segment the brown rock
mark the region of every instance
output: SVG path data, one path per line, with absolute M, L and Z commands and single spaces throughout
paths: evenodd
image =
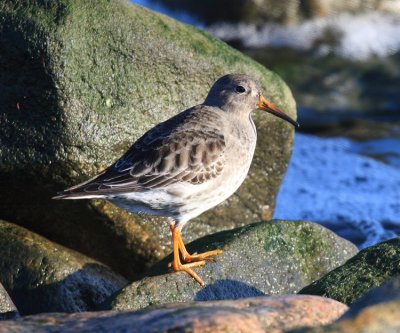
M 396 333 L 400 332 L 400 301 L 397 300 L 368 307 L 363 310 L 353 317 L 343 320 L 331 325 L 309 329 L 302 329 L 290 331 L 292 333 Z
M 314 296 L 287 295 L 287 296 L 249 298 L 235 301 L 223 301 L 171 304 L 161 307 L 147 309 L 135 312 L 114 312 L 82 313 L 69 315 L 63 314 L 54 314 L 30 316 L 17 321 L 5 321 L 0 327 L 0 333 L 12 331 L 16 333 L 34 331 L 39 333 L 46 332 L 58 332 L 91 331 L 99 333 L 106 332 L 138 332 L 142 333 L 159 332 L 206 332 L 221 333 L 225 332 L 234 333 L 262 333 L 266 332 L 279 333 L 289 329 L 305 326 L 313 326 L 329 323 L 338 318 L 348 307 L 336 301 L 325 298 Z

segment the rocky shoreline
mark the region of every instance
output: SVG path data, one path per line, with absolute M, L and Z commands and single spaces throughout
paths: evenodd
M 300 332 L 348 332 L 346 324 L 356 322 L 353 332 L 379 332 L 369 327 L 371 319 L 380 331 L 400 328 L 400 321 L 393 317 L 393 311 L 398 314 L 400 261 L 400 238 L 381 243 L 359 252 L 354 245 L 317 224 L 306 222 L 282 221 L 265 221 L 244 227 L 207 236 L 188 244 L 188 249 L 201 251 L 217 245 L 225 251 L 217 261 L 197 269 L 207 283 L 204 289 L 184 273 L 171 273 L 166 270 L 169 257 L 158 263 L 144 276 L 130 283 L 103 265 L 61 246 L 18 226 L 2 221 L 1 225 L 0 244 L 2 263 L 0 278 L 6 288 L 0 290 L 1 325 L 0 332 L 76 332 L 85 331 L 108 332 L 205 332 Z M 367 314 L 378 310 L 379 319 L 374 315 Z M 59 281 L 50 283 L 58 276 Z M 8 260 L 3 260 L 12 252 Z M 64 265 L 61 258 L 66 258 Z

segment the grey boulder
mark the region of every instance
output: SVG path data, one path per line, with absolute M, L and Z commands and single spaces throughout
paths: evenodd
M 320 225 L 308 222 L 278 221 L 265 221 L 243 227 L 210 235 L 195 241 L 187 246 L 189 252 L 201 252 L 218 248 L 224 251 L 222 255 L 217 256 L 214 263 L 207 263 L 205 267 L 194 269 L 207 285 L 203 288 L 184 272 L 174 273 L 167 273 L 168 262 L 172 260 L 171 256 L 167 257 L 152 268 L 145 277 L 132 283 L 116 294 L 111 303 L 112 310 L 136 310 L 150 305 L 177 302 L 218 300 L 223 299 L 233 299 L 264 295 L 279 295 L 297 292 L 304 286 L 317 279 L 341 264 L 357 253 L 357 247 Z

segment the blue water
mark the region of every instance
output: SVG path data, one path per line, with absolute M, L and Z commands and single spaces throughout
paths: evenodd
M 346 238 L 352 241 L 362 248 L 397 236 L 400 230 L 400 139 L 387 139 L 367 141 L 361 143 L 342 138 L 320 138 L 315 136 L 300 134 L 296 134 L 295 143 L 292 158 L 279 193 L 274 218 L 314 221 L 326 226 Z
M 129 0 L 129 1 L 138 5 L 140 5 L 147 8 L 159 13 L 172 17 L 175 19 L 184 23 L 190 24 L 199 28 L 203 27 L 203 23 L 202 22 L 186 12 L 182 11 L 173 11 L 156 2 L 152 2 L 151 0 Z

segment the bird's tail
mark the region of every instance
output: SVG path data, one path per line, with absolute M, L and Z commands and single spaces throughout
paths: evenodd
M 63 199 L 75 199 L 73 200 L 80 199 L 97 199 L 102 198 L 105 196 L 103 195 L 97 195 L 86 193 L 68 193 L 67 190 L 66 191 L 58 192 L 59 193 L 51 198 L 52 199 L 58 200 Z
M 104 198 L 104 194 L 98 193 L 94 193 L 93 188 L 98 188 L 98 185 L 96 185 L 96 180 L 105 172 L 103 172 L 86 181 L 74 186 L 62 191 L 58 192 L 56 196 L 52 197 L 52 199 L 85 199 Z

